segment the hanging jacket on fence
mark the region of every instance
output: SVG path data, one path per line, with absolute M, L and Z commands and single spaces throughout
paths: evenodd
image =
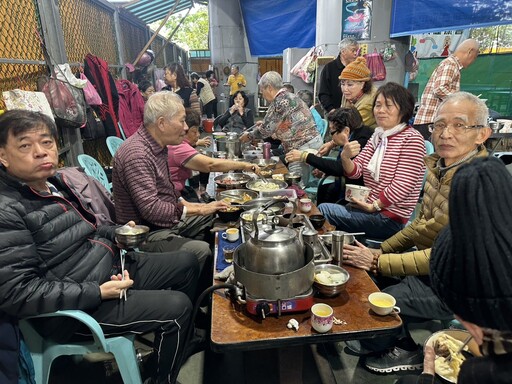
M 144 101 L 136 84 L 124 79 L 120 79 L 115 82 L 119 98 L 119 107 L 118 114 L 120 123 L 127 138 L 129 137 L 138 130 L 138 129 L 143 123 L 144 105 Z
M 118 123 L 118 119 L 119 97 L 114 80 L 109 71 L 107 62 L 100 58 L 88 53 L 84 60 L 84 72 L 89 81 L 94 85 L 104 103 L 99 106 L 92 106 L 104 124 L 107 136 L 116 136 L 122 138 Z

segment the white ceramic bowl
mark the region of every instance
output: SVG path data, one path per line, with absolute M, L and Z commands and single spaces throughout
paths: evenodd
M 352 201 L 352 198 L 355 198 L 364 202 L 366 202 L 367 199 L 371 191 L 371 189 L 367 187 L 362 186 L 358 185 L 348 184 L 346 185 L 345 196 L 345 200 L 350 201 Z

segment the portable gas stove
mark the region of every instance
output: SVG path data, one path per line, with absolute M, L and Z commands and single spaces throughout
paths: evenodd
M 246 304 L 246 310 L 251 314 L 259 316 L 264 319 L 267 315 L 274 315 L 281 316 L 281 314 L 286 313 L 302 312 L 307 311 L 313 306 L 313 290 L 310 289 L 303 294 L 287 299 L 268 300 L 254 297 L 247 293 L 245 298 Z

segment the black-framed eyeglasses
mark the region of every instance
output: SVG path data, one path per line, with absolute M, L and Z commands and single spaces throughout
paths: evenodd
M 429 125 L 428 126 L 430 132 L 433 133 L 439 134 L 443 132 L 447 129 L 453 134 L 460 134 L 464 132 L 468 129 L 475 129 L 484 128 L 484 125 L 471 125 L 469 126 L 462 123 L 447 124 L 443 122 L 437 122 Z
M 330 130 L 330 135 L 333 136 L 339 133 L 341 131 L 335 130 L 331 131 Z

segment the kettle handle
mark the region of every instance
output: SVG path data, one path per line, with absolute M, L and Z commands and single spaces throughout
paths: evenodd
M 271 201 L 263 205 L 259 208 L 253 213 L 254 238 L 257 240 L 259 237 L 259 231 L 257 223 L 257 219 L 259 215 L 260 214 L 264 214 L 267 219 L 268 219 L 268 215 L 263 211 L 267 210 L 270 207 L 283 201 L 281 200 L 274 200 L 276 201 Z M 295 206 L 294 204 L 294 208 L 297 208 Z M 295 209 L 294 210 L 295 213 Z

